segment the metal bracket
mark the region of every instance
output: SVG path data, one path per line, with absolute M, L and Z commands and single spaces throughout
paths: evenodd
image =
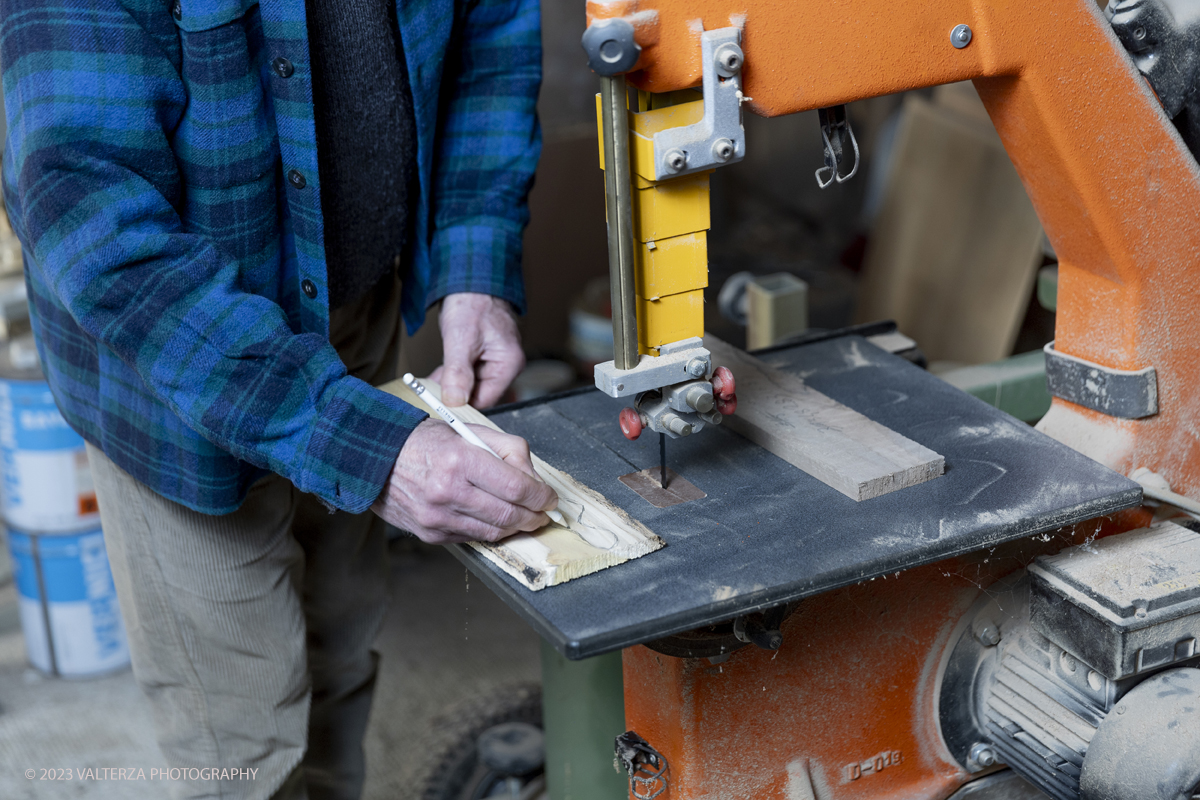
M 721 413 L 714 410 L 702 413 L 690 408 L 686 411 L 676 410 L 664 395 L 669 389 L 662 391 L 647 392 L 638 396 L 635 402 L 635 408 L 646 422 L 646 428 L 654 432 L 664 434 L 673 439 L 698 433 L 708 424 L 721 424 Z
M 1134 371 L 1114 369 L 1055 351 L 1053 340 L 1044 346 L 1047 384 L 1049 392 L 1054 396 L 1113 417 L 1125 419 L 1140 419 L 1158 414 L 1158 397 L 1156 371 L 1153 366 Z
M 641 355 L 636 366 L 627 370 L 617 369 L 612 361 L 601 363 L 594 368 L 594 379 L 596 388 L 613 398 L 625 397 L 700 378 L 707 378 L 711 371 L 711 352 L 703 347 L 701 338 L 693 337 L 659 347 L 659 357 Z
M 653 138 L 655 180 L 664 180 L 715 168 L 742 160 L 745 154 L 745 137 L 742 123 L 741 104 L 746 100 L 741 91 L 741 72 L 744 58 L 740 45 L 740 28 L 730 27 L 701 33 L 703 73 L 702 85 L 704 109 L 703 119 L 695 124 L 659 131 Z

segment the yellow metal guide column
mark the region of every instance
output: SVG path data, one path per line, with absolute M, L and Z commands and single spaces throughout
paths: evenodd
M 698 99 L 658 108 L 649 107 L 659 100 L 671 101 L 681 96 L 699 97 L 696 92 L 681 92 L 665 98 L 639 92 L 641 111 L 629 113 L 630 155 L 634 186 L 633 212 L 635 244 L 635 276 L 639 353 L 657 357 L 659 346 L 704 334 L 704 290 L 708 284 L 707 232 L 710 226 L 710 171 L 659 181 L 653 179 L 653 135 L 660 130 L 692 124 L 703 118 L 703 101 Z M 600 149 L 600 164 L 604 170 L 604 150 Z M 597 95 L 597 113 L 600 121 L 600 99 Z

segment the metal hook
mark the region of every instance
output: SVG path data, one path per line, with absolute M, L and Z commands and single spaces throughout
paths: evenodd
M 815 174 L 819 187 L 823 189 L 835 182 L 841 184 L 855 176 L 859 167 L 860 153 L 852 128 L 846 116 L 845 105 L 819 109 L 819 116 L 824 146 L 825 165 L 817 170 Z M 845 175 L 841 174 L 839 167 L 844 154 L 844 139 L 848 135 L 854 154 L 854 161 L 851 170 Z
M 668 786 L 669 765 L 666 758 L 635 732 L 628 731 L 615 738 L 616 754 L 629 776 L 631 794 L 639 800 L 652 800 L 665 792 Z

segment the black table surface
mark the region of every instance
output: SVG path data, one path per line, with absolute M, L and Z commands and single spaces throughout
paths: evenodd
M 1139 485 L 855 335 L 768 353 L 762 359 L 803 379 L 809 386 L 946 457 L 946 474 L 925 483 L 862 502 L 852 500 L 726 428 L 707 428 L 695 436 L 668 441 L 668 465 L 708 494 L 706 498 L 659 510 L 617 480 L 619 476 L 658 465 L 658 437 L 650 433 L 631 443 L 620 434 L 616 415 L 625 404 L 591 389 L 497 412 L 491 418 L 504 430 L 525 437 L 540 456 L 614 502 L 667 541 L 663 549 L 617 566 L 533 593 L 467 546 L 452 546 L 453 553 L 567 658 L 580 659 L 714 623 L 865 580 L 1099 516 L 1141 503 Z

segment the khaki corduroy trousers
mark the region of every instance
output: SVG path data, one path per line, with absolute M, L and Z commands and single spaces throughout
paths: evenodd
M 166 763 L 146 766 L 178 768 L 203 777 L 169 782 L 171 797 L 185 800 L 357 800 L 366 774 L 362 747 L 376 675 L 377 655 L 371 649 L 386 609 L 388 578 L 385 525 L 373 514 L 332 513 L 277 474 L 256 481 L 239 510 L 219 517 L 198 513 L 161 496 L 120 469 L 97 448 L 88 446 L 108 552 L 130 643 L 134 675 L 152 705 L 157 740 Z M 399 283 L 331 313 L 331 339 L 351 374 L 376 385 L 394 378 L 399 346 Z M 213 770 L 237 770 L 238 778 L 212 779 Z

